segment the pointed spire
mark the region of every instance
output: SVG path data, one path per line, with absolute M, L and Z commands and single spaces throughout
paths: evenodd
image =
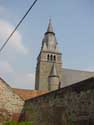
M 53 27 L 52 26 L 51 19 L 49 19 L 49 22 L 47 32 L 53 32 Z
M 51 21 L 51 19 L 49 19 L 49 22 L 48 26 L 47 31 L 44 35 L 43 41 L 42 44 L 42 50 L 44 46 L 45 49 L 43 50 L 48 50 L 52 52 L 56 52 L 60 53 L 59 49 L 58 49 L 56 37 L 54 32 L 53 29 Z M 44 44 L 45 41 L 45 46 Z
M 56 68 L 54 62 L 52 68 L 50 75 L 51 76 L 58 76 L 57 73 Z

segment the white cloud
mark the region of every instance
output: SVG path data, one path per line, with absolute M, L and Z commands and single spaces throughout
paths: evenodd
M 15 64 L 17 65 L 20 63 L 18 62 L 20 57 L 23 59 L 24 58 L 20 56 L 25 55 L 29 53 L 29 51 L 24 45 L 22 41 L 22 37 L 19 31 L 17 30 L 11 38 L 8 43 L 5 47 L 3 51 L 6 51 L 2 53 L 1 52 L 0 59 L 0 77 L 4 78 L 5 82 L 6 80 L 8 84 L 13 87 L 22 88 L 34 89 L 35 77 L 34 73 L 25 73 L 25 70 L 23 74 L 23 72 L 19 72 L 20 69 L 15 69 Z M 0 48 L 2 45 L 8 37 L 12 31 L 13 31 L 14 27 L 12 24 L 7 21 L 1 19 L 1 16 L 0 19 Z M 6 9 L 4 8 L 0 5 L 0 17 L 2 14 L 2 17 L 4 13 L 7 13 Z M 23 67 L 23 65 L 20 66 Z M 20 55 L 21 53 L 22 55 Z
M 33 89 L 34 87 L 34 85 L 35 81 L 34 83 L 35 77 L 34 79 L 34 74 L 32 73 L 21 72 L 17 69 L 15 69 L 15 64 L 17 65 L 20 63 L 18 62 L 21 55 L 20 56 L 20 52 L 22 54 L 28 54 L 29 51 L 28 50 L 23 44 L 22 41 L 22 37 L 20 33 L 18 32 L 20 31 L 16 31 L 9 41 L 5 48 L 3 49 L 5 49 L 5 53 L 1 53 L 0 58 L 0 77 L 3 77 L 5 81 L 7 81 L 9 85 L 16 88 L 16 87 L 19 88 L 24 88 Z M 0 20 L 0 47 L 13 30 L 14 28 L 11 24 L 6 21 L 2 20 Z
M 16 71 L 16 73 L 13 67 L 9 62 L 5 61 L 0 61 L 0 77 L 3 77 L 5 81 L 8 81 L 8 84 L 12 87 L 19 88 L 30 89 L 34 89 L 35 83 L 35 73 L 24 73 L 20 72 L 20 73 Z
M 28 53 L 28 49 L 26 48 L 25 47 L 22 42 L 22 38 L 20 33 L 18 32 L 20 31 L 16 31 L 12 37 L 10 39 L 7 46 L 8 49 L 14 51 L 19 52 L 23 54 L 27 54 Z M 2 20 L 0 20 L 0 47 L 2 45 L 4 41 L 5 41 L 13 30 L 14 29 L 14 25 L 13 27 L 9 22 Z M 2 40 L 3 42 L 1 42 Z

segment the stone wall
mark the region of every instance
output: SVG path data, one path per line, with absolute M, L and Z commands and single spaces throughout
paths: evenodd
M 21 111 L 25 113 L 24 121 L 25 120 L 34 122 L 33 123 L 33 125 L 94 125 L 94 78 L 91 78 L 75 84 L 68 87 L 63 88 L 49 93 L 39 97 L 33 98 L 35 99 L 30 99 L 26 101 L 23 110 Z
M 19 120 L 20 115 L 23 108 L 24 102 L 22 98 L 21 98 L 16 94 L 15 93 L 9 85 L 7 85 L 7 84 L 4 80 L 0 79 L 0 122 L 3 122 L 13 120 L 17 120 L 15 121 Z
M 53 64 L 54 62 L 56 67 L 56 68 L 58 76 L 59 76 L 61 82 L 62 76 L 62 61 L 61 57 L 62 59 L 62 54 L 57 52 L 47 51 L 41 51 L 39 55 L 37 60 L 36 73 L 35 85 L 35 89 L 40 90 L 48 90 L 48 76 L 50 75 Z M 56 59 L 57 60 L 48 60 L 47 56 L 49 55 L 55 55 Z

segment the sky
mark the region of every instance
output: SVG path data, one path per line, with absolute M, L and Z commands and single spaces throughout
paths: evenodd
M 0 77 L 2 77 L 10 86 L 18 88 L 30 89 L 34 89 L 35 74 L 35 70 L 37 61 L 37 57 L 40 51 L 42 40 L 45 32 L 46 32 L 48 24 L 49 18 L 51 18 L 53 26 L 54 31 L 56 34 L 57 41 L 62 54 L 63 67 L 66 68 L 82 70 L 90 71 L 94 71 L 94 0 L 38 0 L 38 1 L 18 29 L 0 54 Z M 33 0 L 0 0 L 0 48 L 14 28 L 33 2 Z

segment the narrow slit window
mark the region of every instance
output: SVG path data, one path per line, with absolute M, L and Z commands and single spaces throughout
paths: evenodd
M 49 53 L 47 56 L 47 60 L 49 61 Z
M 53 60 L 53 56 L 51 55 L 50 59 L 51 57 L 51 62 Z
M 54 54 L 54 61 L 56 61 L 56 56 Z

